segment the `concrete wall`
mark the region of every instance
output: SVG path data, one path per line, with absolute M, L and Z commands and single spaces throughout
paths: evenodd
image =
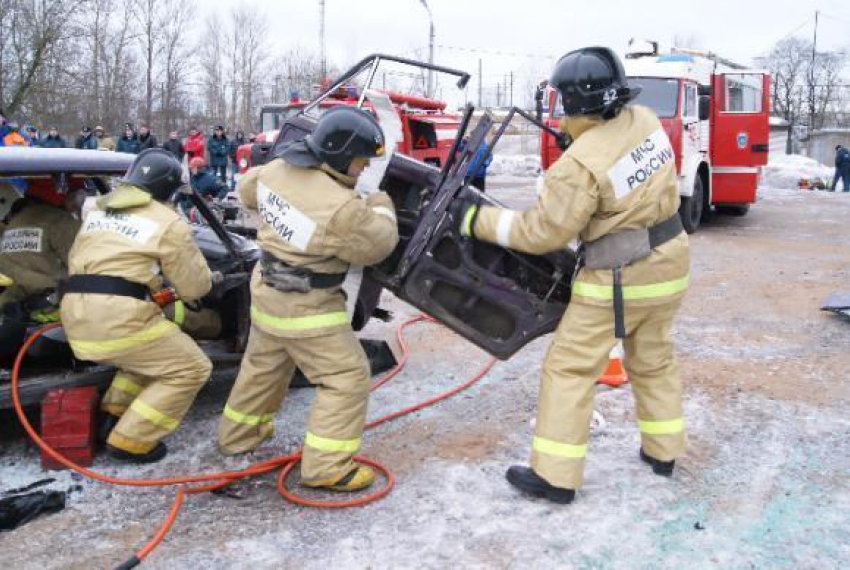
M 771 126 L 769 133 L 769 152 L 770 156 L 782 155 L 786 154 L 787 146 L 787 140 L 789 128 L 786 126 Z
M 826 129 L 819 131 L 815 131 L 806 142 L 806 155 L 828 166 L 834 166 L 835 150 L 835 146 L 840 144 L 850 149 L 850 129 Z

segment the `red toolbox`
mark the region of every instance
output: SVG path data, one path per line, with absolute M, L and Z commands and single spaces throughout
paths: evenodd
M 99 396 L 96 387 L 85 387 L 55 390 L 49 392 L 41 404 L 41 437 L 50 446 L 67 458 L 83 466 L 89 466 L 93 463 L 95 444 L 95 434 Z M 64 469 L 64 466 L 42 451 L 41 461 L 43 469 Z

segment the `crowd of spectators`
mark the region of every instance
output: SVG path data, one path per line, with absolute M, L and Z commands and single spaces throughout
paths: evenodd
M 224 187 L 229 184 L 231 189 L 238 171 L 237 152 L 239 146 L 253 142 L 254 134 L 247 137 L 243 131 L 237 130 L 232 137 L 228 137 L 227 130 L 223 125 L 216 125 L 208 136 L 194 126 L 189 129 L 185 137 L 181 138 L 179 131 L 171 131 L 165 141 L 160 145 L 158 138 L 147 125 L 140 125 L 137 130 L 132 123 L 124 123 L 122 134 L 116 139 L 109 135 L 103 126 L 97 125 L 93 128 L 87 125 L 82 127 L 75 139 L 63 137 L 55 126 L 50 126 L 44 135 L 35 125 L 22 127 L 18 123 L 4 118 L 0 112 L 0 146 L 22 146 L 46 148 L 71 148 L 119 152 L 135 154 L 150 148 L 162 148 L 173 154 L 179 161 L 191 164 L 193 159 L 200 158 L 203 163 L 195 162 L 195 172 L 208 173 Z M 203 180 L 210 180 L 204 175 Z

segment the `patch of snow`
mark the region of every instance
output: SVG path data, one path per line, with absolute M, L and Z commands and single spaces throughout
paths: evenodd
M 496 154 L 487 170 L 488 175 L 503 176 L 505 175 L 524 178 L 537 176 L 540 170 L 540 160 L 538 156 L 530 155 L 504 155 Z
M 772 190 L 779 190 L 798 189 L 801 177 L 811 180 L 819 178 L 828 185 L 832 179 L 834 169 L 822 164 L 815 160 L 801 155 L 771 155 L 769 163 L 762 170 L 761 187 Z

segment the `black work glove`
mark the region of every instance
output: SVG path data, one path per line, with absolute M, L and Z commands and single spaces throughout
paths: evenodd
M 219 301 L 225 296 L 227 292 L 250 281 L 250 274 L 245 272 L 230 274 L 226 275 L 218 271 L 211 271 L 211 278 L 212 286 L 210 291 L 204 299 L 212 301 Z
M 453 200 L 449 208 L 459 233 L 463 237 L 467 237 L 474 238 L 474 227 L 482 200 L 481 194 L 465 186 Z

